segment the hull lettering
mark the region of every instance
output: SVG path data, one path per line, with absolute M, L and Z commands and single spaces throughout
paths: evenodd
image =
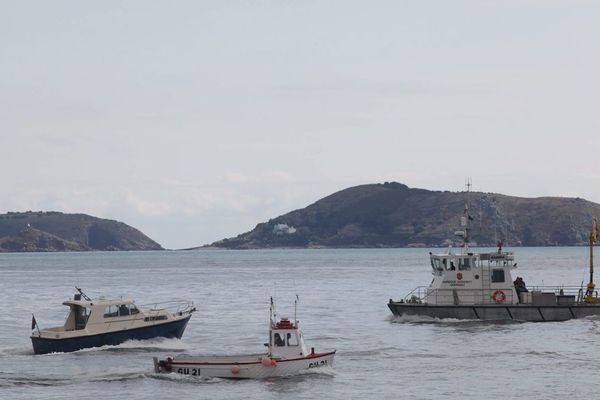
M 318 361 L 309 363 L 308 369 L 309 368 L 313 368 L 323 366 L 328 364 L 327 360 L 321 360 L 323 361 Z

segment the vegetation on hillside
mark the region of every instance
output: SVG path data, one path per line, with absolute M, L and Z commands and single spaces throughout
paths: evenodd
M 0 252 L 71 251 L 108 250 L 162 250 L 161 246 L 138 230 L 121 222 L 98 218 L 83 214 L 65 214 L 58 212 L 10 212 L 6 214 L 0 214 Z
M 295 247 L 420 247 L 447 246 L 455 241 L 455 231 L 460 229 L 460 219 L 467 201 L 470 205 L 472 241 L 480 245 L 494 246 L 499 239 L 512 246 L 534 246 L 577 245 L 587 243 L 592 217 L 600 215 L 600 205 L 578 198 L 545 197 L 541 198 L 522 198 L 492 193 L 435 191 L 410 188 L 395 181 L 382 184 L 363 185 L 346 189 L 326 197 L 303 209 L 299 209 L 257 225 L 252 231 L 214 243 L 210 246 L 235 249 L 254 248 Z

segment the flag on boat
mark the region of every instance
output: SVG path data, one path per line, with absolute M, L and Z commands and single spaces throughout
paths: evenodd
M 591 235 L 591 239 L 592 243 L 595 243 L 597 241 L 598 231 L 597 223 L 596 218 L 593 218 L 593 223 Z
M 37 326 L 37 324 L 36 320 L 33 314 L 32 315 L 32 319 L 31 328 L 32 330 L 36 328 L 35 327 Z

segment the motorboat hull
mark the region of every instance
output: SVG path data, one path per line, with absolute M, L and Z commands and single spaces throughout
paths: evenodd
M 388 306 L 395 316 L 421 316 L 433 318 L 501 321 L 506 320 L 539 322 L 562 321 L 596 315 L 600 315 L 600 304 L 547 305 L 515 304 L 504 305 L 500 304 L 474 305 L 435 305 L 423 303 L 410 303 L 389 301 Z
M 334 352 L 312 354 L 301 358 L 291 359 L 275 359 L 274 365 L 264 365 L 258 356 L 253 362 L 247 361 L 248 357 L 240 357 L 241 362 L 235 362 L 232 357 L 223 357 L 223 362 L 219 362 L 218 358 L 213 358 L 213 362 L 204 362 L 202 358 L 195 359 L 193 358 L 188 359 L 160 361 L 156 358 L 154 360 L 155 372 L 171 372 L 185 375 L 198 376 L 208 378 L 255 379 L 260 379 L 293 375 L 305 370 L 309 370 L 333 365 L 335 350 Z
M 181 338 L 189 320 L 191 317 L 191 313 L 186 316 L 171 322 L 130 329 L 108 332 L 97 334 L 65 338 L 49 338 L 32 335 L 31 338 L 34 351 L 35 354 L 44 354 L 56 352 L 71 352 L 87 348 L 99 347 L 106 345 L 117 345 L 129 340 L 144 340 L 158 337 L 175 338 Z

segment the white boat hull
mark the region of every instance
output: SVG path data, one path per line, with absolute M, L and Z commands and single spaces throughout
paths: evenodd
M 154 359 L 155 372 L 169 372 L 193 376 L 199 376 L 207 378 L 256 379 L 294 375 L 301 371 L 333 365 L 335 350 L 334 352 L 313 354 L 301 358 L 291 359 L 275 359 L 275 365 L 265 365 L 260 361 L 267 354 L 255 356 L 251 361 L 248 356 L 236 358 L 232 357 L 218 357 L 191 359 L 169 359 L 161 361 Z

